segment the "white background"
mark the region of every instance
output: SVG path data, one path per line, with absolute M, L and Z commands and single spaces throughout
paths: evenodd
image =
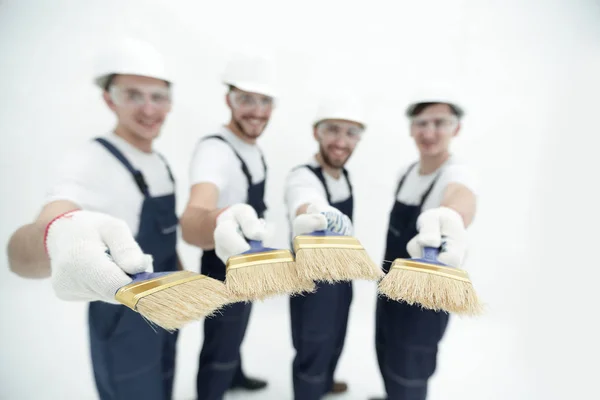
M 598 156 L 600 73 L 600 6 L 596 0 L 530 1 L 312 1 L 255 1 L 0 0 L 0 153 L 1 175 L 0 240 L 5 247 L 11 232 L 37 215 L 53 165 L 67 148 L 113 128 L 114 120 L 92 83 L 94 52 L 123 33 L 150 40 L 166 55 L 177 73 L 175 104 L 157 146 L 168 157 L 178 180 L 178 211 L 182 212 L 188 195 L 188 164 L 194 142 L 229 120 L 219 76 L 230 52 L 250 46 L 265 48 L 277 57 L 282 95 L 261 143 L 270 164 L 268 199 L 271 220 L 279 226 L 282 247 L 287 239 L 282 188 L 285 173 L 316 150 L 309 126 L 318 93 L 340 85 L 358 91 L 369 107 L 370 127 L 349 165 L 354 176 L 357 236 L 375 260 L 382 259 L 387 219 L 398 167 L 417 156 L 402 113 L 412 87 L 422 79 L 445 78 L 460 81 L 468 114 L 453 150 L 474 165 L 481 179 L 479 213 L 471 231 L 471 253 L 466 267 L 489 312 L 480 319 L 453 318 L 440 350 L 438 370 L 431 383 L 431 400 L 465 400 L 596 399 L 599 350 L 597 320 Z M 0 399 L 96 399 L 88 355 L 85 305 L 55 300 L 48 281 L 23 280 L 8 272 L 5 256 L 0 267 Z M 287 299 L 278 298 L 256 304 L 243 350 L 246 372 L 269 379 L 269 390 L 252 395 L 233 395 L 227 398 L 291 399 L 291 345 Z M 374 284 L 357 283 L 346 346 L 337 375 L 350 383 L 350 392 L 339 399 L 363 399 L 383 392 L 374 354 Z M 181 333 L 176 381 L 176 400 L 193 400 L 198 354 L 202 339 L 200 322 L 187 326 Z M 200 251 L 180 242 L 186 269 L 198 269 Z

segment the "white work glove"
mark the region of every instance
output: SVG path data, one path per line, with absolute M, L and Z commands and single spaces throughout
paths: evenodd
M 438 256 L 438 261 L 452 267 L 460 268 L 465 260 L 468 246 L 467 239 L 467 234 L 462 217 L 455 211 L 446 207 L 440 207 L 425 211 L 417 218 L 417 228 L 419 232 L 415 237 L 411 239 L 407 245 L 407 250 L 411 257 L 416 258 L 421 258 L 423 254 L 423 247 L 428 247 L 441 248 L 440 252 Z
M 132 235 L 131 231 L 124 221 L 102 213 L 79 210 L 64 214 L 51 222 L 47 229 L 45 243 L 51 264 L 51 283 L 56 294 L 61 300 L 80 301 L 103 301 L 115 304 L 119 304 L 114 297 L 118 289 L 132 282 L 130 275 L 152 270 L 152 255 L 144 254 Z M 106 253 L 107 248 L 110 253 L 110 258 Z
M 327 229 L 338 234 L 349 236 L 353 234 L 353 228 L 352 223 L 349 217 L 342 213 L 337 209 L 328 205 L 322 205 L 310 204 L 307 208 L 306 213 L 297 216 L 293 222 L 293 232 L 294 236 L 309 234 L 315 231 Z
M 250 246 L 245 238 L 261 241 L 266 237 L 266 228 L 264 219 L 259 219 L 256 212 L 250 205 L 244 204 L 236 204 L 229 207 L 218 216 L 216 222 L 216 227 L 214 232 L 215 252 L 221 261 L 226 264 L 228 259 L 232 256 L 240 254 L 250 250 Z

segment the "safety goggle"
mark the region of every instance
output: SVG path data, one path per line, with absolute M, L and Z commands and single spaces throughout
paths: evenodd
M 442 115 L 429 115 L 431 116 L 415 117 L 411 119 L 411 125 L 418 129 L 425 129 L 432 125 L 434 129 L 438 130 L 442 130 L 453 129 L 458 123 L 458 118 L 454 116 Z
M 267 110 L 273 108 L 275 104 L 273 97 L 258 94 L 238 91 L 231 91 L 228 95 L 231 103 L 235 108 L 240 109 L 250 109 L 259 108 Z
M 114 103 L 120 106 L 127 107 L 139 107 L 143 106 L 148 102 L 157 108 L 162 109 L 168 109 L 171 105 L 172 101 L 170 88 L 153 86 L 134 86 L 136 87 L 120 86 L 115 85 L 110 87 L 109 93 Z
M 324 137 L 331 139 L 337 139 L 343 137 L 352 142 L 356 142 L 360 140 L 364 132 L 364 129 L 353 124 L 345 122 L 323 121 L 317 125 L 317 132 Z

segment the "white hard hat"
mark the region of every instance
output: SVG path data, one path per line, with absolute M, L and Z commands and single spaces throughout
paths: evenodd
M 229 60 L 222 77 L 222 82 L 227 85 L 233 86 L 239 89 L 247 92 L 258 93 L 266 96 L 273 97 L 277 97 L 276 82 L 276 72 L 274 64 L 270 58 L 266 56 L 257 54 L 247 54 L 237 53 Z
M 411 100 L 406 109 L 406 115 L 410 116 L 418 104 L 425 103 L 442 103 L 450 105 L 455 109 L 458 114 L 458 117 L 462 117 L 465 112 L 462 104 L 459 100 L 456 93 L 458 91 L 448 83 L 441 83 L 429 82 L 429 83 L 418 88 L 416 92 L 411 96 Z
M 366 129 L 366 124 L 365 111 L 361 102 L 354 94 L 342 93 L 334 96 L 332 95 L 323 99 L 319 104 L 315 118 L 313 122 L 313 126 L 325 120 L 333 119 L 349 121 L 359 123 Z
M 132 38 L 125 38 L 99 58 L 97 64 L 97 72 L 94 81 L 100 88 L 104 89 L 110 76 L 114 74 L 125 74 L 143 76 L 159 79 L 172 83 L 172 77 L 168 72 L 162 54 L 155 48 L 150 43 Z

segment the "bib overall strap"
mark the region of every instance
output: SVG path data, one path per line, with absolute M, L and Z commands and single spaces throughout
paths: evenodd
M 428 197 L 438 180 L 443 171 L 440 170 L 437 174 L 429 187 L 422 196 L 419 206 L 422 208 Z M 406 173 L 402 177 L 399 183 L 397 188 L 395 197 L 397 198 L 404 183 L 407 176 L 418 163 L 416 162 L 410 165 Z
M 262 152 L 259 147 L 260 157 L 261 155 L 261 159 L 263 166 L 265 179 L 266 181 L 267 167 L 266 160 L 265 160 L 263 152 Z
M 175 184 L 175 180 L 170 167 L 166 159 L 162 154 L 158 153 L 156 153 L 161 159 L 165 165 L 170 179 L 173 184 Z
M 323 172 L 321 167 L 314 167 L 310 165 L 306 164 L 305 167 L 307 168 L 316 175 L 319 180 L 322 184 L 326 194 L 327 200 L 328 203 L 331 204 L 331 198 L 329 190 L 327 186 Z
M 414 162 L 416 163 L 411 164 L 404 175 L 402 177 L 398 185 L 396 191 L 395 196 L 397 199 L 398 194 L 399 194 L 402 187 L 408 175 L 417 164 L 419 162 Z
M 421 199 L 420 206 L 422 208 L 428 197 L 430 193 L 434 187 L 437 182 L 438 179 L 442 172 L 441 170 L 436 176 L 426 192 L 423 195 Z
M 210 135 L 203 138 L 202 140 L 213 139 L 217 139 L 222 141 L 228 145 L 234 153 L 239 160 L 241 164 L 242 171 L 248 182 L 248 187 L 252 186 L 252 177 L 246 164 L 243 159 L 231 144 L 223 137 L 219 135 Z M 263 165 L 265 169 L 265 178 L 266 176 L 266 165 L 261 152 L 261 158 L 263 162 Z
M 132 175 L 136 183 L 142 194 L 146 197 L 150 196 L 149 195 L 148 187 L 146 183 L 142 173 L 138 170 L 134 168 L 131 164 L 125 157 L 114 145 L 103 138 L 95 138 L 95 140 L 103 146 L 114 156 L 115 156 Z
M 353 197 L 353 187 L 350 180 L 349 175 L 349 173 L 344 167 L 343 172 L 343 173 L 347 182 L 349 188 L 350 196 L 351 197 Z

